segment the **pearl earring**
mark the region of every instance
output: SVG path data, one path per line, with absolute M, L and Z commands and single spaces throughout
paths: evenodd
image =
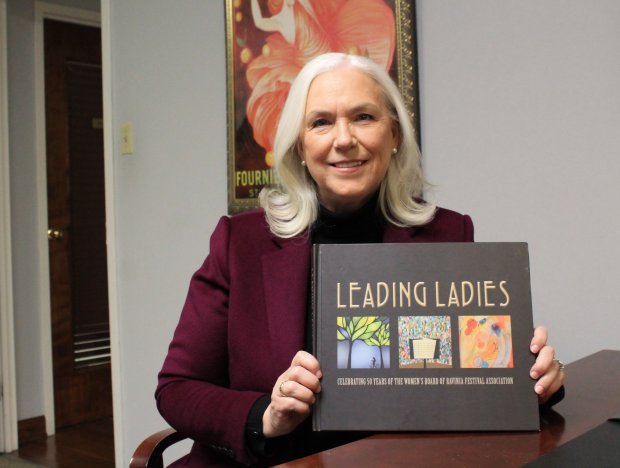
M 394 155 L 398 152 L 398 148 L 394 147 L 392 150 L 392 154 Z
M 306 165 L 306 164 L 305 160 L 301 160 L 301 165 L 305 167 Z

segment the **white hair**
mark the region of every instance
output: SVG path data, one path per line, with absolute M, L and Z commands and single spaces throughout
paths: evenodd
M 398 124 L 400 141 L 398 151 L 392 157 L 385 177 L 381 184 L 379 194 L 379 207 L 386 220 L 397 226 L 406 227 L 426 224 L 432 219 L 436 207 L 420 200 L 425 183 L 421 168 L 419 148 L 415 139 L 413 126 L 398 88 L 385 70 L 368 58 L 340 53 L 327 53 L 316 57 L 305 65 L 293 82 L 279 120 L 274 143 L 274 170 L 279 185 L 264 188 L 259 195 L 260 204 L 264 208 L 271 232 L 280 237 L 287 238 L 302 234 L 316 221 L 319 211 L 319 203 L 316 184 L 307 171 L 301 164 L 299 140 L 301 134 L 308 91 L 313 80 L 322 73 L 341 67 L 351 67 L 361 71 L 376 82 L 381 89 L 388 110 L 394 122 Z

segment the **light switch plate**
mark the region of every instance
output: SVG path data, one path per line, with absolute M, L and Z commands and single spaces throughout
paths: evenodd
M 126 123 L 121 126 L 121 154 L 126 155 L 130 155 L 134 153 L 133 134 L 133 127 L 131 123 Z

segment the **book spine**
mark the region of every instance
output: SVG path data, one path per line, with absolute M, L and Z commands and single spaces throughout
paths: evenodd
M 320 325 L 317 323 L 318 317 L 316 310 L 319 303 L 319 280 L 318 276 L 320 269 L 318 265 L 320 260 L 320 244 L 314 244 L 312 248 L 312 254 L 310 286 L 311 292 L 310 308 L 311 320 L 311 351 L 321 365 L 320 344 L 318 340 L 317 327 Z M 320 393 L 316 398 L 313 408 L 312 418 L 313 430 L 317 431 L 321 431 L 320 416 Z

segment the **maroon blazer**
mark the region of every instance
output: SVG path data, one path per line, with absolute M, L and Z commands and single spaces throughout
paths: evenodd
M 249 411 L 259 397 L 270 394 L 278 376 L 288 368 L 295 353 L 303 349 L 309 284 L 311 247 L 308 235 L 285 239 L 271 235 L 262 209 L 230 217 L 222 217 L 211 237 L 209 254 L 201 267 L 192 277 L 187 298 L 159 378 L 156 396 L 158 410 L 173 428 L 195 440 L 191 453 L 185 460 L 186 466 L 204 466 L 222 458 L 248 464 L 252 461 L 246 449 L 245 427 Z M 440 208 L 431 222 L 425 226 L 416 228 L 399 228 L 389 224 L 384 230 L 382 241 L 388 243 L 473 241 L 473 224 L 468 216 Z

